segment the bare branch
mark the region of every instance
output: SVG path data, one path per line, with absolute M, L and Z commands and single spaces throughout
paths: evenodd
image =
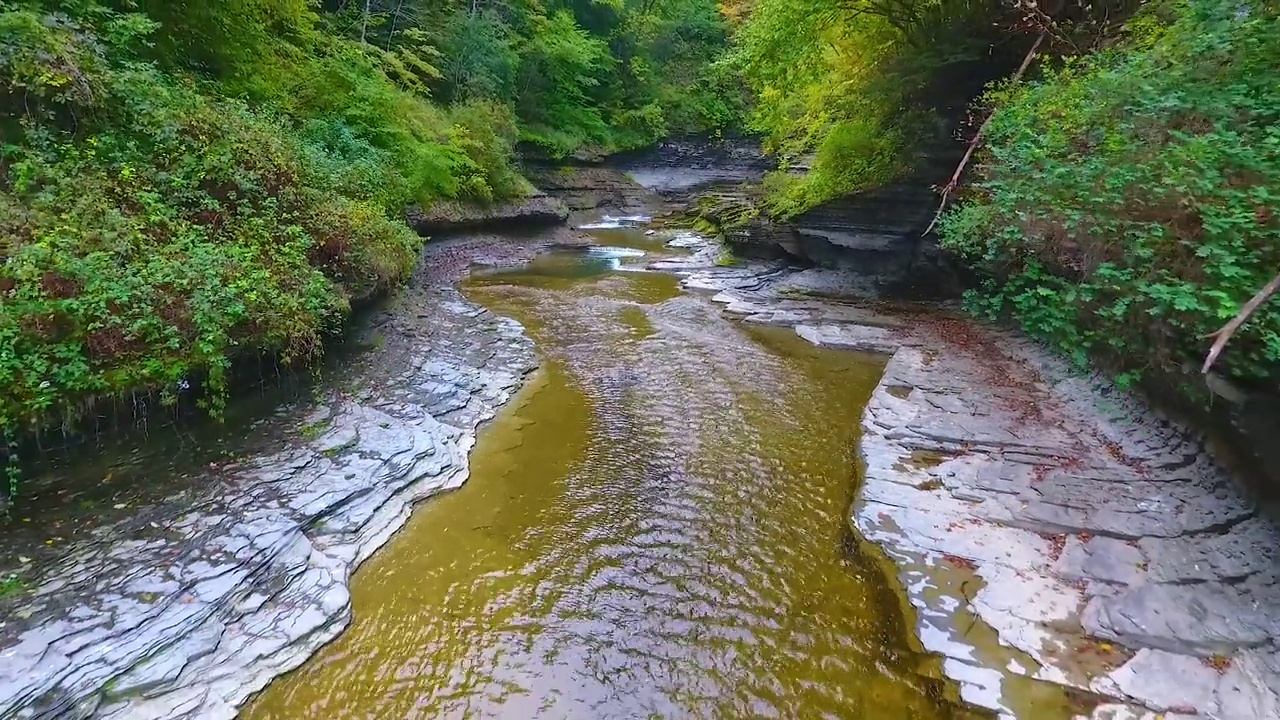
M 922 235 L 928 235 L 937 225 L 945 209 L 950 193 L 956 188 L 964 170 L 978 146 L 984 132 L 994 116 L 994 109 L 987 117 L 979 128 L 970 142 L 966 152 L 953 174 L 949 182 L 943 189 L 939 208 L 932 221 Z M 1016 83 L 1026 71 L 1034 57 L 1036 52 L 1045 38 L 1045 34 L 1041 34 L 1032 46 L 1018 69 L 1011 78 L 1011 82 Z
M 1235 317 L 1220 330 L 1211 336 L 1216 338 L 1208 354 L 1202 367 L 1202 373 L 1208 373 L 1233 335 L 1245 324 L 1253 313 L 1259 308 L 1273 295 L 1280 291 L 1280 273 L 1246 303 Z

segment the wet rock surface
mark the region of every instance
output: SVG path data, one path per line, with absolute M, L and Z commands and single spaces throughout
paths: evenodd
M 814 344 L 885 353 L 892 358 L 864 416 L 862 446 L 867 475 L 851 520 L 897 563 L 926 648 L 945 656 L 944 672 L 962 684 L 965 699 L 1011 717 L 1037 718 L 1037 701 L 1049 687 L 1065 687 L 1079 702 L 1081 716 L 1102 719 L 1203 717 L 1234 720 L 1280 717 L 1280 529 L 1212 458 L 1201 439 L 1099 377 L 1074 374 L 1054 356 L 1021 337 L 932 311 L 888 310 L 838 296 L 863 292 L 836 273 L 763 262 L 737 268 L 714 268 L 715 248 L 702 247 L 691 259 L 661 264 L 685 275 L 685 287 L 718 293 L 712 299 L 748 322 L 787 325 Z
M 462 484 L 477 426 L 509 398 L 535 364 L 533 349 L 519 324 L 465 301 L 453 286 L 474 262 L 502 265 L 526 261 L 540 246 L 573 239 L 551 234 L 521 244 L 480 239 L 429 245 L 418 277 L 371 323 L 379 348 L 360 358 L 348 377 L 356 379 L 320 391 L 315 400 L 281 410 L 276 419 L 288 441 L 280 449 L 210 471 L 202 491 L 136 510 L 133 518 L 93 530 L 44 571 L 0 626 L 0 718 L 231 718 L 245 699 L 337 635 L 350 619 L 348 583 L 352 571 L 406 521 L 415 501 Z
M 727 141 L 716 145 L 703 142 L 667 141 L 648 151 L 620 158 L 630 177 L 639 185 L 672 200 L 684 198 L 700 190 L 718 186 L 761 180 L 766 172 L 776 167 L 776 160 L 765 156 L 758 143 L 746 141 Z
M 566 205 L 571 212 L 601 210 L 627 213 L 638 212 L 643 206 L 643 201 L 638 192 L 638 186 L 624 174 L 616 169 L 599 167 L 546 167 L 536 168 L 530 173 L 540 187 Z
M 831 200 L 796 216 L 784 219 L 770 217 L 760 182 L 763 171 L 739 173 L 738 177 L 727 174 L 715 182 L 698 183 L 682 194 L 674 193 L 661 174 L 632 173 L 646 187 L 652 186 L 686 202 L 686 212 L 722 229 L 726 243 L 739 256 L 761 260 L 779 259 L 858 276 L 858 291 L 861 295 L 926 300 L 947 300 L 958 296 L 963 288 L 963 272 L 939 246 L 936 234 L 929 231 L 940 200 L 933 188 L 946 182 L 963 154 L 963 147 L 948 138 L 940 138 L 919 148 L 912 173 L 886 186 Z M 793 163 L 788 170 L 794 174 L 808 171 L 803 163 Z

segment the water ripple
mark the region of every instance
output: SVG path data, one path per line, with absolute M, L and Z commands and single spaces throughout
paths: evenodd
M 745 331 L 701 299 L 671 294 L 645 273 L 586 275 L 538 270 L 524 282 L 520 273 L 485 276 L 474 297 L 526 323 L 549 361 L 540 386 L 523 395 L 519 407 L 484 434 L 474 456 L 474 477 L 462 491 L 427 504 L 397 538 L 362 570 L 354 585 L 355 624 L 343 637 L 300 671 L 276 683 L 245 715 L 249 718 L 808 718 L 980 718 L 956 704 L 954 689 L 939 681 L 934 661 L 912 648 L 900 601 L 874 557 L 845 542 L 855 469 L 854 445 L 860 412 L 879 369 L 852 356 L 809 348 L 784 331 Z

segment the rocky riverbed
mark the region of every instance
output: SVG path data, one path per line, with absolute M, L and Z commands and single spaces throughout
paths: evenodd
M 861 422 L 865 477 L 850 516 L 852 525 L 893 559 L 922 648 L 937 654 L 966 701 L 1007 717 L 1040 719 L 1045 707 L 1067 705 L 1096 720 L 1208 717 L 1229 720 L 1280 717 L 1280 572 L 1278 527 L 1209 455 L 1201 439 L 1099 378 L 1079 376 L 1022 338 L 973 323 L 934 306 L 893 306 L 850 298 L 851 270 L 792 267 L 783 261 L 721 266 L 719 248 L 692 234 L 673 239 L 692 254 L 651 264 L 748 323 L 787 326 L 815 345 L 879 353 L 889 359 Z M 0 718 L 231 718 L 246 699 L 338 635 L 350 620 L 350 574 L 405 522 L 414 503 L 465 481 L 477 426 L 497 413 L 536 364 L 533 346 L 519 324 L 466 301 L 455 286 L 474 264 L 517 265 L 553 243 L 584 243 L 582 235 L 558 228 L 521 239 L 481 237 L 431 244 L 412 286 L 368 323 L 368 345 L 341 380 L 281 409 L 263 424 L 276 434 L 271 448 L 209 469 L 172 498 L 130 510 L 127 517 L 82 533 L 27 578 L 28 588 L 0 601 Z M 635 208 L 634 190 L 617 185 L 617 204 Z

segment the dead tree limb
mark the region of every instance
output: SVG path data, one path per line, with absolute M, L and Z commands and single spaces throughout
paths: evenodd
M 946 207 L 949 196 L 956 188 L 965 168 L 975 152 L 985 131 L 995 114 L 993 109 L 978 129 L 968 146 L 967 150 L 946 186 L 942 189 L 940 205 L 932 221 L 922 235 L 928 235 L 937 225 Z M 1011 82 L 1016 83 L 1026 71 L 1033 59 L 1037 50 L 1045 39 L 1045 34 L 1041 33 L 1037 38 L 1018 69 L 1011 77 Z
M 1256 293 L 1224 327 L 1209 337 L 1216 338 L 1208 354 L 1202 367 L 1202 373 L 1208 373 L 1233 335 L 1244 325 L 1255 311 L 1259 308 L 1273 295 L 1280 291 L 1280 273 Z

